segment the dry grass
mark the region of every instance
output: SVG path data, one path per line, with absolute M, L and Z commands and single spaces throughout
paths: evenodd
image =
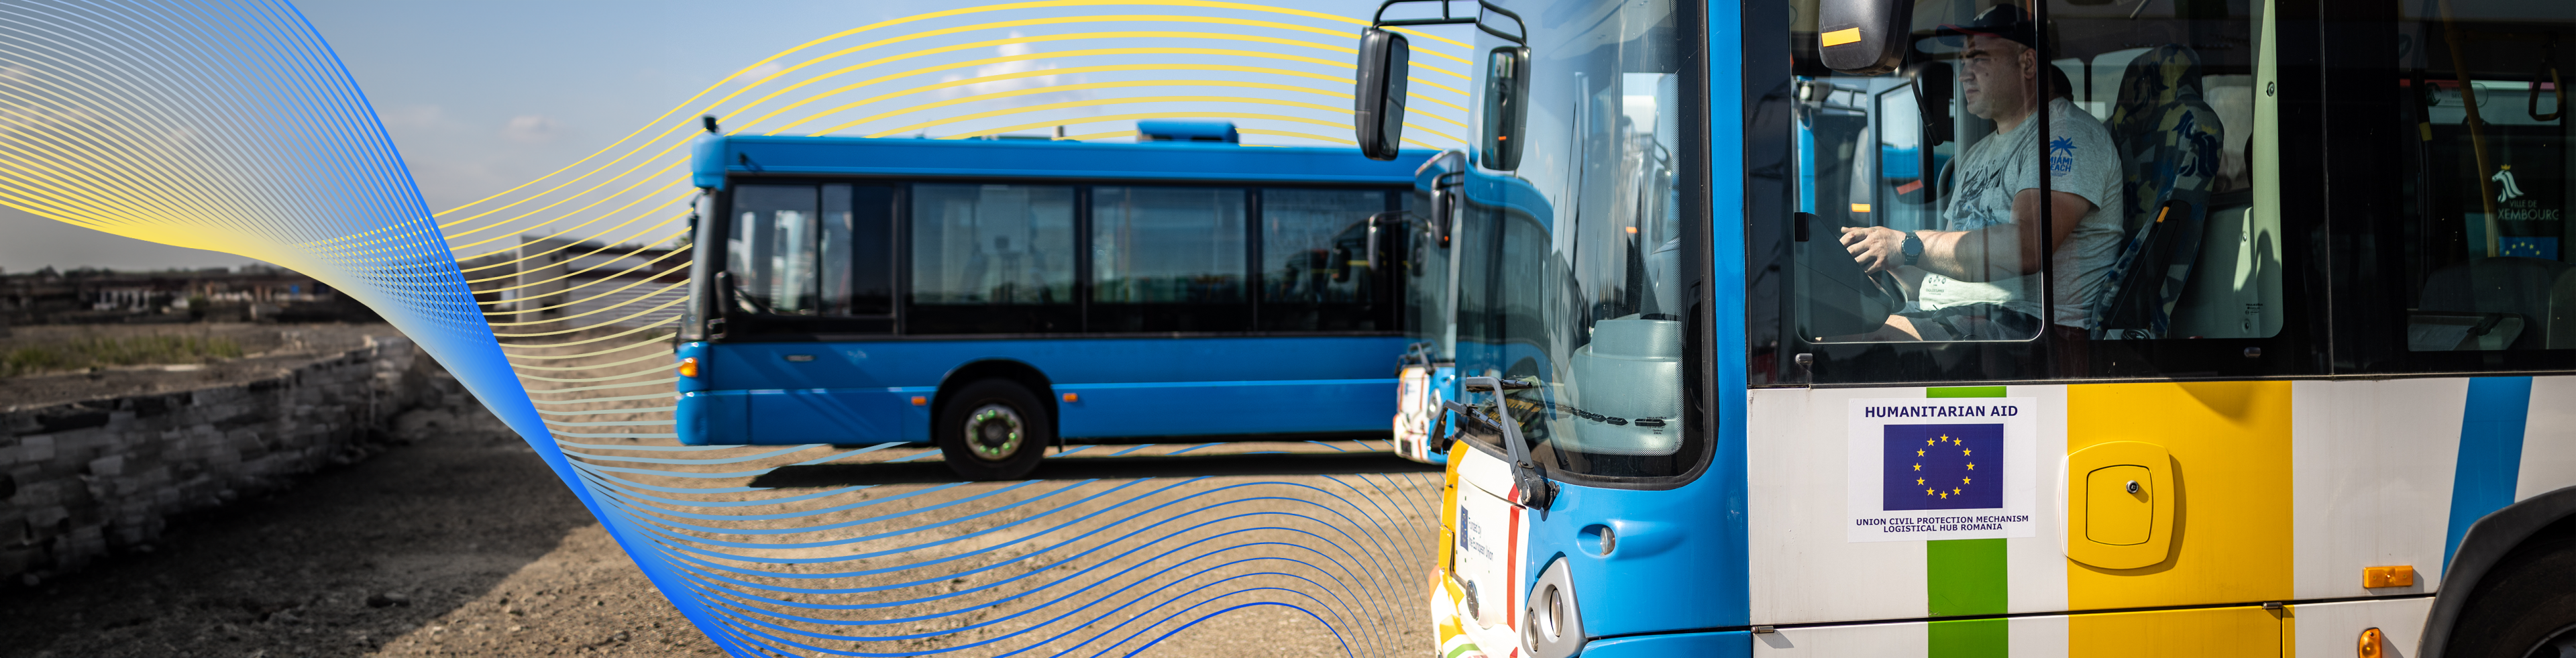
M 97 367 L 157 364 L 185 364 L 240 357 L 245 353 L 237 341 L 224 337 L 169 336 L 136 336 L 132 337 L 94 337 L 13 347 L 0 357 L 0 377 L 10 377 L 47 372 L 78 370 Z

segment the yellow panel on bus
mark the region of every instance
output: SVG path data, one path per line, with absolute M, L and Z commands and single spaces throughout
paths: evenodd
M 2289 382 L 2209 382 L 2075 385 L 2068 386 L 2068 453 L 2107 443 L 2131 441 L 2161 446 L 2170 456 L 2171 482 L 2152 484 L 2172 501 L 2172 549 L 2162 561 L 2135 568 L 2107 569 L 2071 559 L 2066 563 L 2069 608 L 2076 610 L 2272 601 L 2292 598 L 2292 390 Z

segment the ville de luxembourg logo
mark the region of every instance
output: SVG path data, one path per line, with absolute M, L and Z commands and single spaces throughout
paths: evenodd
M 2038 406 L 2034 398 L 1855 399 L 1850 406 L 1849 541 L 1904 541 L 2035 536 L 2031 517 L 2038 475 L 2035 444 Z

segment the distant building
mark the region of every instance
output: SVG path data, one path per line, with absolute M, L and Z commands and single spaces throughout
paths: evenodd
M 199 321 L 378 321 L 372 312 L 313 278 L 286 269 L 265 265 L 249 265 L 238 268 L 177 269 L 160 271 L 114 271 L 83 267 L 61 272 L 49 267 L 29 273 L 0 274 L 0 315 L 9 325 L 182 322 Z

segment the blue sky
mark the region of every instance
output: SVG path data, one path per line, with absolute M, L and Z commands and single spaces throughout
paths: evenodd
M 875 21 L 964 6 L 958 2 L 774 0 L 711 3 L 664 1 L 442 0 L 438 2 L 386 2 L 382 0 L 303 0 L 297 4 L 333 47 L 380 115 L 433 210 L 439 212 L 543 175 L 603 147 L 736 70 L 796 44 Z M 120 269 L 238 265 L 248 260 L 233 255 L 171 247 L 106 235 L 0 208 L 0 226 L 19 238 L 0 242 L 0 271 L 21 272 L 44 267 L 102 266 Z M 1377 7 L 1374 0 L 1302 0 L 1288 4 L 1304 10 L 1361 16 Z M 1142 7 L 1120 12 L 1157 13 Z

